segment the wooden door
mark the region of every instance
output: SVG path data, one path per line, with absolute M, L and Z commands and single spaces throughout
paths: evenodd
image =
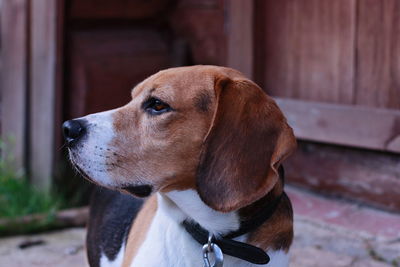
M 249 31 L 253 32 L 252 46 L 253 50 L 244 56 L 253 58 L 253 77 L 267 93 L 273 96 L 286 115 L 299 140 L 299 149 L 287 165 L 289 181 L 298 185 L 323 191 L 329 193 L 362 200 L 389 209 L 400 210 L 400 198 L 397 193 L 400 183 L 400 3 L 396 0 L 350 0 L 342 1 L 320 0 L 254 0 L 251 11 L 246 13 L 252 23 L 250 27 L 241 26 L 231 30 L 236 35 L 242 35 Z M 234 5 L 243 1 L 227 1 Z

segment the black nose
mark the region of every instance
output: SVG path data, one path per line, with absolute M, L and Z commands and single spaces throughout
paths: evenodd
M 64 137 L 67 142 L 68 145 L 71 145 L 77 142 L 85 133 L 86 132 L 85 127 L 85 122 L 86 121 L 77 119 L 75 120 L 69 120 L 63 123 L 62 128 Z

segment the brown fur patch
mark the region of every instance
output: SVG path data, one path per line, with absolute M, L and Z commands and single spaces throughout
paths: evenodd
M 255 231 L 249 234 L 247 242 L 251 244 L 266 250 L 268 249 L 288 251 L 293 240 L 293 213 L 290 201 L 286 196 L 281 201 L 272 217 L 268 220 L 260 227 Z
M 138 214 L 130 230 L 126 244 L 124 257 L 122 267 L 128 267 L 130 266 L 140 247 L 146 238 L 146 236 L 156 212 L 157 208 L 157 199 L 155 195 L 151 196 L 145 203 L 143 207 Z

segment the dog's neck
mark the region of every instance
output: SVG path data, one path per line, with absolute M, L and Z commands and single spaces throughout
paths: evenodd
M 209 232 L 215 235 L 224 235 L 238 230 L 241 226 L 241 222 L 249 219 L 263 211 L 267 204 L 273 202 L 282 192 L 282 187 L 279 182 L 268 194 L 259 200 L 252 204 L 235 211 L 225 213 L 214 210 L 205 204 L 200 198 L 196 190 L 172 191 L 164 194 L 160 194 L 160 200 L 161 208 L 163 209 L 179 223 L 180 223 L 187 219 L 190 219 L 196 222 Z
M 224 213 L 214 210 L 205 204 L 200 198 L 196 190 L 189 189 L 191 190 L 173 191 L 159 195 L 160 208 L 164 209 L 175 220 L 180 223 L 189 218 L 200 224 L 202 227 L 215 235 L 223 235 L 229 232 L 239 229 L 240 225 L 240 218 L 237 211 Z

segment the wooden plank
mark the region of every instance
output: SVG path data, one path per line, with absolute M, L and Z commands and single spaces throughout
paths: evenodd
M 276 101 L 286 116 L 290 125 L 293 127 L 295 134 L 299 139 L 321 142 L 365 148 L 400 153 L 400 111 L 354 106 L 310 102 L 298 100 L 294 100 L 277 98 Z
M 396 0 L 382 0 L 380 1 L 370 0 L 359 1 L 357 41 L 356 45 L 357 51 L 357 71 L 355 103 L 357 104 L 378 107 L 400 109 L 400 6 L 400 1 Z
M 53 170 L 54 146 L 55 112 L 55 95 L 57 66 L 56 57 L 56 48 L 57 4 L 57 0 L 36 0 L 31 2 L 30 27 L 31 25 L 31 48 L 30 103 L 30 170 L 31 182 L 36 186 L 42 190 L 49 190 L 51 186 Z
M 26 0 L 9 0 L 2 1 L 0 9 L 0 30 L 1 68 L 0 72 L 1 76 L 0 80 L 1 108 L 1 139 L 6 142 L 6 149 L 2 150 L 2 158 L 14 157 L 15 160 L 13 168 L 18 171 L 25 171 L 26 153 L 26 121 L 27 67 L 28 62 L 27 55 L 27 14 L 28 6 Z
M 227 55 L 227 66 L 234 68 L 240 71 L 248 77 L 252 79 L 253 77 L 253 0 L 231 0 L 227 2 L 228 13 L 227 14 L 228 18 L 227 29 L 228 34 L 227 41 L 227 46 L 228 50 Z
M 300 141 L 296 152 L 284 163 L 287 182 L 296 186 L 311 189 L 325 195 L 345 198 L 374 206 L 380 209 L 395 211 L 400 213 L 400 196 L 399 192 L 400 184 L 400 166 L 399 155 L 374 151 L 356 149 L 331 145 L 305 142 Z
M 144 1 L 120 0 L 70 0 L 69 2 L 70 16 L 74 19 L 115 19 L 119 20 L 124 19 L 134 19 L 138 20 L 142 19 L 157 18 L 171 6 L 171 0 L 148 0 Z
M 255 45 L 262 46 L 265 51 L 257 53 L 255 67 L 264 70 L 254 70 L 258 73 L 255 81 L 263 86 L 265 90 L 273 96 L 325 102 L 348 104 L 353 103 L 354 55 L 355 22 L 356 10 L 356 0 L 339 1 L 325 0 L 258 0 L 255 7 L 256 17 L 255 34 Z
M 25 234 L 30 230 L 27 229 L 32 229 L 32 225 L 37 226 L 35 231 L 48 231 L 58 229 L 64 229 L 70 227 L 83 227 L 87 224 L 89 216 L 89 207 L 81 207 L 77 208 L 73 208 L 56 212 L 49 222 L 49 213 L 43 213 L 31 214 L 13 218 L 0 218 L 0 233 L 2 237 L 14 235 L 18 235 Z

